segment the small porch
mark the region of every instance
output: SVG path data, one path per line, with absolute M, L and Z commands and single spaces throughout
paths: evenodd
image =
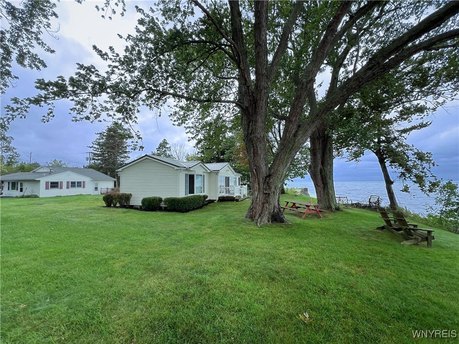
M 247 197 L 248 193 L 247 187 L 246 185 L 236 186 L 228 186 L 220 185 L 219 188 L 219 192 L 218 196 L 238 196 L 243 197 L 241 198 Z

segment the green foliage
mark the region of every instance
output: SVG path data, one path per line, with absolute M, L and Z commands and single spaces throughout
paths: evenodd
M 25 172 L 30 172 L 39 167 L 40 167 L 40 164 L 36 162 L 31 163 L 21 162 L 16 164 L 10 165 L 2 165 L 2 173 L 4 174 L 8 173 Z
M 431 153 L 421 151 L 406 142 L 410 133 L 427 127 L 431 123 L 425 121 L 424 117 L 433 111 L 459 91 L 459 70 L 455 66 L 457 72 L 455 77 L 446 77 L 446 70 L 450 69 L 441 64 L 421 66 L 417 63 L 407 62 L 405 69 L 392 72 L 365 87 L 336 112 L 331 126 L 334 130 L 335 140 L 338 150 L 345 152 L 351 160 L 357 160 L 367 151 L 373 152 L 378 158 L 381 163 L 389 165 L 397 172 L 400 179 L 405 182 L 410 181 L 418 185 L 423 192 L 431 192 L 439 185 L 431 170 L 435 164 Z M 402 191 L 409 191 L 407 184 Z M 419 79 L 424 79 L 421 88 Z
M 129 129 L 124 128 L 122 124 L 117 122 L 114 122 L 104 131 L 97 134 L 97 137 L 90 147 L 91 149 L 91 162 L 88 167 L 92 168 L 113 177 L 116 177 L 116 170 L 122 166 L 129 158 L 129 149 L 130 147 L 129 142 L 133 137 Z
M 166 210 L 169 211 L 182 212 L 186 212 L 197 209 L 202 208 L 206 203 L 207 195 L 190 195 L 192 196 L 178 197 L 174 197 L 164 198 L 164 203 L 166 206 Z
M 103 200 L 105 204 L 106 207 L 111 207 L 116 205 L 115 198 L 113 193 L 108 193 L 103 196 Z
M 56 3 L 50 0 L 26 0 L 19 2 L 0 0 L 0 17 L 2 24 L 0 32 L 1 39 L 0 46 L 1 65 L 0 70 L 0 93 L 4 93 L 11 83 L 18 78 L 12 71 L 14 62 L 22 67 L 39 70 L 46 67 L 46 63 L 35 50 L 35 49 L 44 51 L 48 53 L 54 53 L 54 51 L 45 41 L 42 37 L 43 32 L 49 33 L 53 31 L 51 21 L 58 16 L 55 11 Z
M 459 192 L 458 185 L 452 181 L 448 181 L 440 186 L 437 193 L 436 202 L 439 208 L 435 215 L 437 215 L 439 219 L 442 226 L 448 229 L 453 232 L 459 233 Z
M 114 193 L 114 201 L 115 205 L 117 203 L 120 207 L 124 208 L 129 206 L 130 205 L 130 201 L 132 197 L 132 194 L 130 193 Z
M 160 210 L 161 208 L 162 199 L 161 197 L 157 197 L 153 196 L 155 197 L 147 197 L 142 199 L 141 202 L 142 209 L 148 211 L 153 211 Z
M 127 207 L 130 205 L 130 201 L 132 197 L 132 194 L 128 193 L 111 192 L 111 193 L 106 194 L 103 196 L 103 200 L 107 208 L 108 207 L 114 207 L 118 205 L 123 208 Z
M 19 154 L 16 149 L 12 144 L 13 138 L 7 134 L 8 129 L 8 125 L 4 119 L 5 118 L 1 118 L 0 121 L 0 171 L 2 174 L 11 173 L 14 167 L 19 161 Z
M 67 167 L 67 164 L 61 160 L 53 159 L 55 160 L 51 160 L 53 161 L 47 163 L 46 165 L 49 167 Z

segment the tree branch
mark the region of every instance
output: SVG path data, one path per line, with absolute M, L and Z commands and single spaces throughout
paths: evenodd
M 334 38 L 332 44 L 333 47 L 346 33 L 358 20 L 367 14 L 376 7 L 379 6 L 385 6 L 385 2 L 374 1 L 370 1 L 365 5 L 358 9 L 356 13 L 355 14 L 350 16 L 350 18 L 337 33 Z
M 224 47 L 227 47 L 232 48 L 231 44 L 226 44 L 218 43 L 214 41 L 202 40 L 191 40 L 180 43 L 183 45 L 194 44 L 208 44 L 213 46 L 217 48 L 226 54 L 232 61 L 236 62 L 236 59 L 234 55 Z M 172 49 L 174 49 L 180 46 L 177 46 Z
M 242 25 L 242 17 L 239 5 L 239 1 L 229 0 L 229 4 L 231 16 L 231 20 L 232 36 L 234 44 L 234 50 L 236 54 L 237 60 L 237 64 L 240 72 L 240 76 L 242 80 L 243 85 L 250 88 L 252 84 L 250 73 L 250 69 L 247 56 L 247 51 L 244 40 L 244 35 Z
M 303 9 L 304 3 L 301 1 L 297 1 L 294 5 L 291 13 L 287 21 L 284 26 L 279 42 L 279 44 L 275 52 L 272 60 L 269 66 L 268 77 L 270 83 L 273 79 L 275 74 L 279 66 L 280 61 L 286 50 L 288 46 L 288 40 L 293 30 L 294 25 L 300 13 L 301 9 Z
M 305 77 L 309 79 L 310 81 L 314 80 L 320 68 L 320 67 L 332 48 L 338 36 L 336 33 L 339 25 L 348 11 L 352 3 L 351 1 L 346 1 L 341 3 L 335 15 L 332 19 L 328 25 L 322 38 L 317 48 L 314 52 L 311 58 L 311 62 L 309 64 L 306 69 Z
M 267 1 L 257 1 L 254 5 L 255 22 L 254 23 L 255 45 L 255 62 L 256 92 L 256 96 L 260 99 L 265 99 L 266 97 L 268 82 L 268 60 L 267 37 L 267 20 L 268 16 L 267 9 L 268 5 Z M 262 106 L 262 104 L 257 104 L 257 106 Z M 264 109 L 263 108 L 261 112 L 262 114 Z
M 201 9 L 201 10 L 209 19 L 220 34 L 231 46 L 235 47 L 236 45 L 234 41 L 228 36 L 218 24 L 209 11 L 197 0 L 191 0 L 195 5 Z
M 166 91 L 159 89 L 147 87 L 141 91 L 145 91 L 152 92 L 159 94 L 161 97 L 170 96 L 176 98 L 194 102 L 199 103 L 215 103 L 232 104 L 237 106 L 241 108 L 242 104 L 236 101 L 231 100 L 219 99 L 214 99 L 210 98 L 206 99 L 193 97 L 173 92 Z

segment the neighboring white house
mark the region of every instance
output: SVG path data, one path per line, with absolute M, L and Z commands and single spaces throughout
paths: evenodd
M 21 172 L 3 175 L 0 177 L 3 196 L 12 197 L 32 195 L 36 195 L 40 197 L 65 196 L 69 195 L 90 194 L 99 194 L 103 191 L 109 189 L 113 189 L 115 185 L 115 179 L 109 176 L 92 169 L 82 168 L 52 167 L 40 167 L 30 172 Z
M 208 195 L 209 199 L 217 200 L 219 196 L 234 196 L 247 197 L 247 186 L 241 185 L 241 175 L 232 168 L 229 163 L 215 163 L 207 164 L 197 161 L 182 161 L 151 155 L 145 155 L 120 168 L 117 172 L 120 178 L 120 192 L 132 193 L 131 205 L 140 205 L 143 198 L 152 196 L 167 197 L 181 197 L 194 194 L 204 194 Z

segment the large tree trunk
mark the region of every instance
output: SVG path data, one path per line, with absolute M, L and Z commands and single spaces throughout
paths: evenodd
M 390 177 L 390 176 L 389 172 L 387 168 L 385 154 L 384 156 L 383 152 L 379 149 L 374 152 L 378 159 L 379 164 L 383 175 L 387 194 L 389 200 L 390 206 L 391 209 L 396 210 L 398 207 L 398 203 L 392 186 L 394 182 Z
M 243 46 L 243 31 L 241 23 L 241 13 L 238 5 L 230 3 L 232 18 L 237 20 L 232 21 L 233 40 L 237 42 L 240 56 L 241 70 L 239 77 L 239 100 L 244 105 L 241 109 L 242 125 L 250 169 L 252 193 L 252 202 L 246 217 L 261 225 L 273 222 L 286 222 L 279 204 L 280 191 L 285 175 L 285 168 L 279 168 L 271 169 L 268 165 L 266 124 L 268 99 L 268 89 L 269 83 L 268 68 L 267 31 L 268 6 L 267 2 L 258 1 L 254 3 L 255 18 L 254 29 L 256 43 L 255 48 L 255 56 L 256 60 L 255 69 L 255 85 L 250 80 L 250 70 L 246 64 L 247 59 L 246 52 Z
M 315 130 L 310 139 L 310 146 L 311 162 L 310 175 L 315 188 L 318 202 L 320 208 L 332 211 L 338 210 L 334 186 L 333 173 L 333 143 L 331 135 L 329 135 L 324 124 Z

